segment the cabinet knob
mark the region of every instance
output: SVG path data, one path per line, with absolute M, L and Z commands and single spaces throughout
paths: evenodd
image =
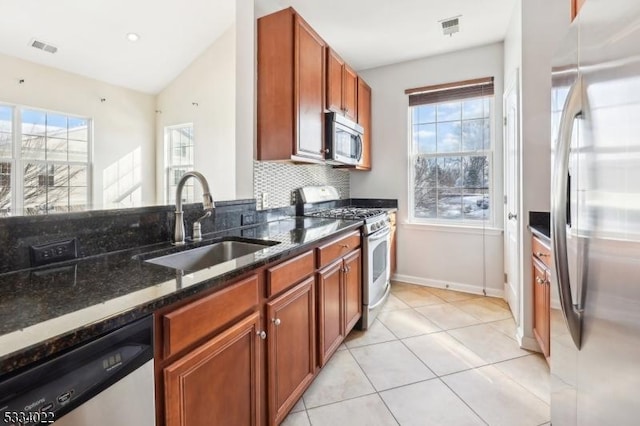
M 536 282 L 539 284 L 545 284 L 546 282 L 546 280 L 545 280 L 540 277 L 536 277 Z
M 535 253 L 537 257 L 547 257 L 550 255 L 545 253 L 539 252 L 537 252 Z
M 265 340 L 267 336 L 266 332 L 264 331 L 257 331 L 257 335 L 263 340 Z
M 281 324 L 281 320 L 278 318 L 273 318 L 272 321 L 273 322 L 275 326 L 279 326 Z
M 339 246 L 343 248 L 344 248 L 348 249 L 349 247 L 349 245 L 347 244 L 340 244 Z
M 331 151 L 327 148 L 328 149 L 321 150 L 321 153 L 329 154 L 330 152 Z
M 517 219 L 517 214 L 514 214 L 509 212 L 508 214 L 508 218 L 509 220 L 516 219 Z

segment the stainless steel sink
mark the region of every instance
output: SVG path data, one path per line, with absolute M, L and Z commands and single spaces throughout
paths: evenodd
M 236 241 L 224 241 L 201 247 L 185 250 L 180 252 L 157 257 L 145 260 L 146 262 L 163 266 L 191 272 L 210 267 L 239 258 L 243 256 L 257 252 L 278 243 L 264 240 L 253 240 L 252 242 Z

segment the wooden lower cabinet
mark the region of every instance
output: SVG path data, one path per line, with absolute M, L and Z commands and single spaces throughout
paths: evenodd
M 534 335 L 540 346 L 544 356 L 548 359 L 550 355 L 550 280 L 549 271 L 544 264 L 534 257 L 533 260 L 533 265 L 534 305 Z
M 255 425 L 260 424 L 260 411 L 261 391 L 260 378 L 262 374 L 260 353 L 261 341 L 259 336 L 260 324 L 260 314 L 255 312 L 215 337 L 207 341 L 173 363 L 163 369 L 165 396 L 165 426 Z
M 267 388 L 270 425 L 277 425 L 283 420 L 313 379 L 316 371 L 315 344 L 316 340 L 315 323 L 315 277 L 310 277 L 278 297 L 266 303 L 266 321 L 268 321 L 267 342 L 268 351 L 267 358 L 268 381 Z
M 361 251 L 357 249 L 318 272 L 318 326 L 319 366 L 324 366 L 360 318 L 362 313 Z

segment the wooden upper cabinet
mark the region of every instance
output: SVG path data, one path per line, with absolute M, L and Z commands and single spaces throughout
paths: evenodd
M 258 104 L 257 160 L 289 160 L 319 162 L 324 160 L 325 56 L 325 43 L 318 35 L 291 7 L 258 19 Z
M 573 21 L 577 15 L 579 13 L 580 9 L 586 0 L 570 0 L 571 4 L 571 20 Z
M 371 144 L 372 139 L 371 135 L 372 131 L 372 108 L 371 110 L 372 94 L 371 89 L 362 78 L 358 77 L 357 80 L 357 122 L 364 128 L 362 163 L 356 169 L 365 170 L 371 170 Z
M 342 60 L 336 52 L 329 48 L 327 50 L 327 88 L 326 92 L 327 96 L 326 103 L 329 110 L 337 112 L 344 115 L 353 121 L 357 121 L 357 74 L 351 67 Z

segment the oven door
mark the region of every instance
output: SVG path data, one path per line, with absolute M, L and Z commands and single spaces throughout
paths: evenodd
M 379 308 L 387 298 L 390 288 L 390 235 L 391 229 L 387 227 L 367 236 L 364 240 L 364 260 L 363 264 L 364 270 L 363 279 L 363 308 L 362 329 L 367 329 L 369 325 L 373 322 Z

